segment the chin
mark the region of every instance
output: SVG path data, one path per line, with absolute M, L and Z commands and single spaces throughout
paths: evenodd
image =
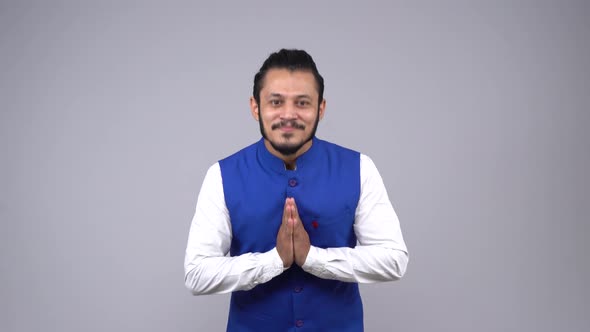
M 295 154 L 301 149 L 304 144 L 300 143 L 298 144 L 287 142 L 282 142 L 277 144 L 277 142 L 272 142 L 273 141 L 270 142 L 274 149 L 280 153 L 285 156 L 290 156 Z

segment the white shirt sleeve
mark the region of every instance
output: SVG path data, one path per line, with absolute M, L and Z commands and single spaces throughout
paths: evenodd
M 370 283 L 400 279 L 405 273 L 408 261 L 408 252 L 402 234 L 398 218 L 389 199 L 381 177 L 372 160 L 367 156 L 361 154 L 360 164 L 361 182 L 361 192 L 359 202 L 355 214 L 354 230 L 359 244 L 354 248 L 343 247 L 324 249 L 312 246 L 302 267 L 305 271 L 325 279 L 332 279 L 349 282 Z
M 284 271 L 283 263 L 275 247 L 266 253 L 248 253 L 238 256 L 228 257 L 232 236 L 230 216 L 225 201 L 220 167 L 217 163 L 209 168 L 199 194 L 194 216 L 191 224 L 184 262 L 186 286 L 196 295 L 229 293 L 234 291 L 251 289 L 257 285 L 267 282 Z M 400 279 L 405 272 L 408 261 L 407 249 L 403 239 L 398 218 L 390 202 L 384 185 L 375 165 L 369 157 L 361 154 L 360 164 L 361 182 L 361 194 L 355 214 L 354 230 L 359 244 L 354 248 L 333 248 L 323 249 L 312 246 L 302 269 L 321 278 L 352 282 L 368 283 Z
M 190 228 L 184 263 L 185 273 L 185 285 L 195 295 L 228 293 L 234 291 L 251 289 L 259 284 L 267 282 L 284 271 L 283 263 L 275 248 L 265 253 L 248 253 L 238 256 L 226 257 L 229 251 L 232 237 L 230 217 L 225 202 L 220 166 L 216 163 L 209 168 L 199 194 L 195 212 Z

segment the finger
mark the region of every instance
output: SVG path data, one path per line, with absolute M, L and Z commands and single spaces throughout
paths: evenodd
M 284 206 L 283 216 L 282 221 L 282 225 L 287 225 L 289 219 L 291 214 L 290 211 L 289 206 L 290 208 L 289 198 L 286 198 Z
M 291 204 L 292 202 L 292 216 L 296 223 L 301 224 L 301 222 L 297 207 L 296 203 L 294 198 L 293 197 Z
M 294 198 L 292 198 L 291 203 L 293 207 L 294 211 L 295 215 L 296 213 L 297 218 L 299 217 L 298 212 L 297 206 Z
M 296 219 L 293 217 L 294 213 L 294 208 L 291 204 L 291 206 L 289 206 L 289 226 L 291 231 L 296 223 Z
M 289 200 L 289 204 L 290 208 L 289 209 L 290 213 L 290 217 L 296 222 L 297 218 L 296 220 L 295 214 L 296 208 L 294 201 L 294 198 L 291 197 Z

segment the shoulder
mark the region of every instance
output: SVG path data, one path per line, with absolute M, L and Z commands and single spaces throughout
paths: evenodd
M 229 163 L 236 162 L 243 159 L 247 156 L 256 153 L 256 148 L 259 142 L 255 142 L 232 154 L 220 160 L 219 161 L 220 164 L 224 164 Z
M 360 159 L 361 169 L 363 168 L 368 169 L 376 169 L 376 167 L 372 159 L 367 155 L 361 153 L 360 155 Z
M 322 139 L 315 138 L 317 144 L 323 149 L 329 152 L 331 152 L 345 155 L 354 156 L 358 158 L 361 155 L 360 152 L 354 150 Z
M 204 183 L 205 184 L 211 184 L 216 183 L 221 181 L 221 172 L 220 163 L 216 162 L 210 166 L 207 171 L 205 176 Z

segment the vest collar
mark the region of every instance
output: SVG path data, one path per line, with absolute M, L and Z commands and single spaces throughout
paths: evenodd
M 283 160 L 277 157 L 270 153 L 266 147 L 264 143 L 264 138 L 261 138 L 257 144 L 257 152 L 259 160 L 263 167 L 282 174 L 293 171 L 287 170 Z M 322 142 L 314 136 L 312 139 L 312 144 L 310 148 L 303 154 L 299 156 L 296 160 L 296 168 L 294 171 L 297 171 L 305 168 L 308 164 L 312 164 L 314 159 L 318 155 L 319 151 L 318 145 Z

